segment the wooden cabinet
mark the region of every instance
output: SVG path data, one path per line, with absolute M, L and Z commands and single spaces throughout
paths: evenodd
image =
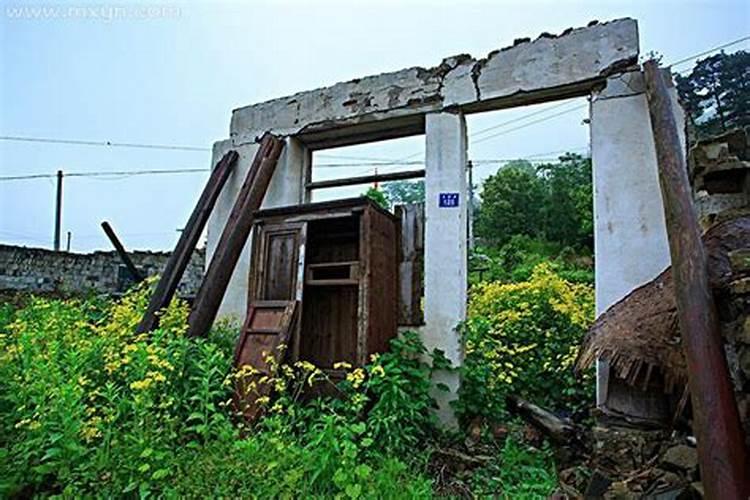
M 366 198 L 357 198 L 258 211 L 253 234 L 253 251 L 249 285 L 249 302 L 298 300 L 297 321 L 293 330 L 290 355 L 292 360 L 307 360 L 322 368 L 332 368 L 336 362 L 345 361 L 357 366 L 365 365 L 370 354 L 386 350 L 390 339 L 396 335 L 398 316 L 399 220 Z

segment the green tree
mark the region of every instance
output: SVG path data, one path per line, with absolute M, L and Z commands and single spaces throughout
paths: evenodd
M 593 250 L 593 197 L 591 160 L 580 155 L 569 153 L 561 157 L 558 163 L 540 165 L 537 172 L 545 179 L 546 195 L 542 205 L 543 217 L 543 231 L 546 238 L 550 241 L 575 248 L 586 247 Z
M 397 204 L 418 203 L 424 202 L 425 198 L 425 186 L 424 181 L 397 181 L 388 183 L 383 186 L 383 192 L 392 206 Z
M 523 235 L 538 237 L 542 235 L 542 209 L 545 197 L 544 179 L 539 176 L 531 163 L 524 160 L 517 160 L 507 164 L 484 182 L 481 197 L 482 201 L 476 217 L 475 233 L 486 242 L 497 247 L 503 246 L 515 235 Z
M 720 53 L 699 60 L 688 76 L 676 75 L 676 83 L 681 102 L 698 132 L 702 136 L 717 134 L 736 127 L 750 126 L 750 54 L 746 51 L 739 51 L 731 54 Z
M 362 195 L 374 201 L 380 206 L 386 210 L 390 210 L 390 205 L 388 200 L 386 196 L 383 191 L 376 187 L 372 186 Z

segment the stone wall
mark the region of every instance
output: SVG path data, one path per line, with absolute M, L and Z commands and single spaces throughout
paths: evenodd
M 750 138 L 747 130 L 737 129 L 718 137 L 699 141 L 689 154 L 689 168 L 700 223 L 704 229 L 732 220 L 741 221 L 750 221 Z M 746 442 L 750 447 L 750 241 L 743 241 L 741 247 L 729 252 L 730 269 L 726 270 L 728 288 L 718 298 L 718 312 L 726 345 L 727 359 L 734 386 L 740 415 L 746 434 Z
M 116 294 L 124 292 L 132 283 L 129 273 L 115 252 L 99 251 L 87 254 L 64 252 L 57 252 L 45 249 L 4 245 L 0 244 L 0 292 L 62 293 L 67 294 L 97 293 Z M 204 272 L 205 253 L 204 249 L 197 249 L 194 253 L 179 286 L 178 294 L 182 296 L 195 296 Z M 165 265 L 170 254 L 166 252 L 133 251 L 129 254 L 135 265 L 145 274 L 150 276 L 161 272 Z

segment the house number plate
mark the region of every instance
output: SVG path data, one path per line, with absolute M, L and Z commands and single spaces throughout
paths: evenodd
M 459 206 L 459 193 L 439 193 L 439 208 L 454 208 Z

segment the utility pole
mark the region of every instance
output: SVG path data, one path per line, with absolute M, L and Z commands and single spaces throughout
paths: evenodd
M 693 428 L 696 438 L 701 477 L 707 498 L 727 500 L 747 499 L 750 491 L 747 451 L 724 351 L 720 325 L 708 278 L 708 263 L 694 206 L 683 149 L 679 139 L 678 130 L 667 85 L 667 79 L 656 61 L 651 60 L 644 63 L 646 92 L 656 153 L 672 266 L 678 320 L 681 336 L 681 342 L 686 361 L 693 416 Z
M 63 170 L 57 170 L 57 182 L 56 205 L 55 215 L 54 238 L 53 246 L 55 251 L 60 251 L 60 239 L 62 211 L 62 194 L 63 174 Z
M 474 246 L 474 198 L 473 175 L 473 166 L 472 161 L 468 161 L 467 165 L 468 175 L 468 216 L 468 244 L 469 250 L 473 250 Z
M 66 252 L 70 253 L 71 243 L 71 238 L 72 234 L 71 231 L 67 231 L 67 235 Z

